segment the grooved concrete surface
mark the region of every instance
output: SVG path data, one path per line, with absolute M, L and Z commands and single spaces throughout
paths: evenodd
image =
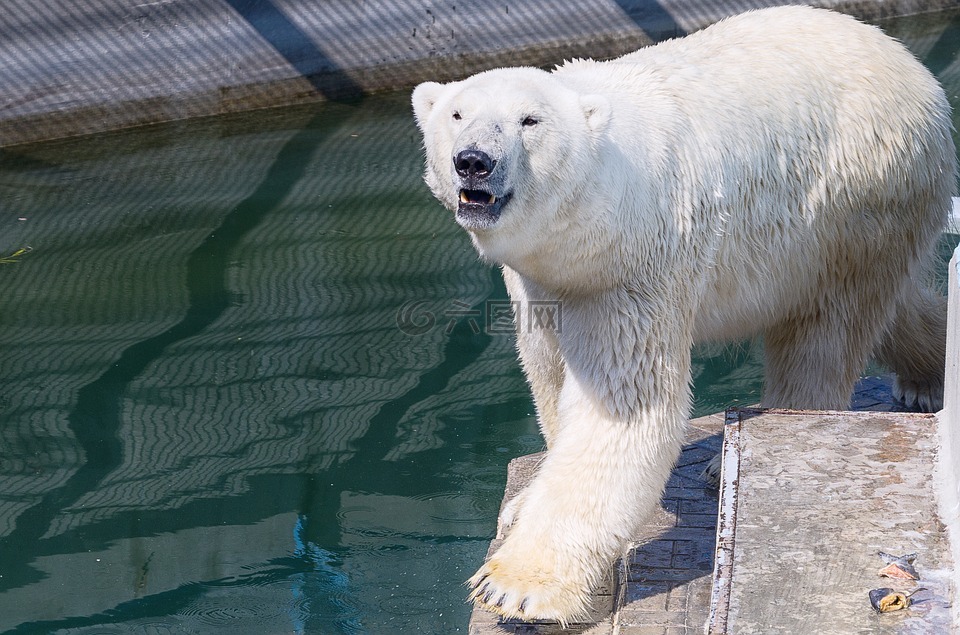
M 933 414 L 824 412 L 741 410 L 730 414 L 725 436 L 718 560 L 709 634 L 816 633 L 820 635 L 846 635 L 865 632 L 881 635 L 950 633 L 951 629 L 951 560 L 944 528 L 938 516 L 933 477 L 937 448 L 937 421 Z M 886 563 L 877 555 L 880 551 L 896 555 L 915 554 L 919 581 L 879 577 L 878 572 Z M 885 587 L 908 594 L 916 591 L 909 609 L 879 615 L 870 607 L 869 591 Z
M 637 536 L 634 551 L 611 572 L 609 581 L 596 595 L 591 623 L 572 625 L 564 629 L 555 624 L 502 621 L 492 614 L 478 609 L 473 612 L 469 630 L 471 635 L 515 634 L 538 635 L 690 635 L 703 633 L 709 618 L 717 527 L 718 493 L 701 478 L 704 467 L 721 448 L 724 422 L 723 413 L 692 420 L 687 442 L 670 479 L 659 510 Z M 881 622 L 870 607 L 866 594 L 870 588 L 896 585 L 875 576 L 875 570 L 868 568 L 862 579 L 866 587 L 853 589 L 854 613 L 846 618 L 854 626 L 853 630 L 778 630 L 773 627 L 728 631 L 744 633 L 875 633 L 949 633 L 949 625 L 942 631 L 875 630 L 904 616 L 886 615 Z M 885 551 L 910 550 L 914 544 L 923 549 L 922 567 L 938 571 L 939 597 L 935 614 L 942 615 L 949 556 L 939 551 L 933 559 L 927 541 L 941 549 L 946 545 L 942 527 L 921 523 L 902 541 L 883 541 Z M 855 410 L 885 412 L 896 409 L 890 397 L 889 380 L 868 377 L 859 383 L 851 405 Z M 767 571 L 768 579 L 787 597 L 815 605 L 821 603 L 826 614 L 833 615 L 832 598 L 820 589 L 796 586 L 796 596 L 790 594 L 795 573 L 792 569 L 785 571 Z M 913 461 L 902 468 L 916 483 L 929 483 L 934 455 L 926 445 L 917 445 L 912 456 L 907 445 L 895 446 Z M 504 503 L 533 478 L 540 455 L 531 455 L 515 459 L 510 465 Z M 909 500 L 902 493 L 882 499 L 896 511 L 899 502 L 908 501 L 910 505 L 923 507 L 926 519 L 935 518 L 935 503 L 930 487 L 918 490 Z M 883 566 L 873 545 L 864 544 L 862 550 L 853 552 L 868 565 L 876 558 L 876 570 Z M 790 422 L 782 422 L 769 433 L 789 445 Z M 824 571 L 841 572 L 831 554 L 820 554 Z M 919 417 L 931 424 L 924 429 L 929 436 L 937 434 L 930 415 L 905 415 Z M 925 607 L 919 602 L 913 610 L 933 610 L 932 600 Z M 490 545 L 490 554 L 500 545 L 495 539 Z M 853 531 L 851 548 L 855 550 L 857 532 Z M 803 553 L 808 549 L 802 544 L 794 552 Z M 758 560 L 757 567 L 769 568 L 766 562 Z M 872 416 L 850 413 L 853 419 Z M 827 476 L 844 478 L 843 471 Z M 894 470 L 892 464 L 884 464 L 881 469 Z M 767 510 L 775 517 L 777 508 Z

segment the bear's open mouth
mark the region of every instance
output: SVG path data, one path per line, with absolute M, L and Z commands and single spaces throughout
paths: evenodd
M 465 189 L 460 191 L 460 195 L 459 199 L 461 204 L 492 205 L 496 202 L 496 196 L 488 192 L 480 190 L 473 190 Z
M 499 219 L 503 207 L 510 199 L 513 194 L 509 193 L 499 197 L 489 191 L 472 189 L 462 189 L 459 193 L 459 202 L 457 212 L 457 220 L 463 227 L 476 229 L 488 227 L 496 223 Z

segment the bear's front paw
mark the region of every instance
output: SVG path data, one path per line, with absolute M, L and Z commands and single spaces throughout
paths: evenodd
M 472 590 L 469 599 L 479 606 L 505 617 L 526 620 L 553 620 L 565 625 L 586 617 L 589 600 L 589 585 L 572 571 L 560 572 L 550 561 L 551 550 L 544 545 L 529 545 L 528 549 L 521 551 L 503 547 L 491 557 L 467 583 Z

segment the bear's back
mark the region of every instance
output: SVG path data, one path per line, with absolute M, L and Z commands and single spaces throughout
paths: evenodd
M 949 103 L 935 78 L 908 50 L 878 29 L 834 12 L 806 7 L 784 7 L 754 11 L 722 21 L 702 31 L 604 62 L 577 60 L 555 70 L 556 77 L 579 92 L 607 95 L 613 112 L 609 136 L 623 157 L 645 157 L 644 168 L 658 166 L 655 175 L 639 170 L 660 188 L 639 215 L 668 213 L 696 246 L 694 270 L 710 273 L 701 279 L 712 302 L 698 320 L 703 335 L 727 337 L 725 323 L 765 322 L 766 306 L 789 307 L 813 294 L 825 260 L 810 257 L 813 249 L 821 254 L 842 253 L 853 261 L 867 262 L 883 249 L 891 253 L 922 251 L 943 224 L 954 186 L 955 160 Z M 729 320 L 734 313 L 749 319 Z

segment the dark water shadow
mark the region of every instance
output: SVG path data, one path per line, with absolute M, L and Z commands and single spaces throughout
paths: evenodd
M 416 384 L 403 394 L 382 404 L 369 421 L 369 426 L 364 435 L 351 443 L 352 454 L 349 459 L 320 473 L 310 473 L 302 487 L 302 497 L 300 501 L 302 535 L 304 540 L 329 547 L 341 545 L 339 513 L 341 492 L 346 491 L 362 491 L 407 496 L 423 488 L 423 474 L 411 470 L 410 461 L 384 461 L 385 457 L 396 445 L 397 426 L 411 408 L 446 389 L 452 379 L 477 361 L 491 343 L 492 337 L 486 333 L 474 334 L 466 323 L 460 323 L 445 341 L 440 363 L 420 374 Z M 417 462 L 444 466 L 458 451 L 445 443 L 441 449 L 422 451 Z M 528 398 L 514 406 L 520 410 L 528 405 Z M 485 298 L 470 308 L 478 311 L 482 308 Z M 487 537 L 477 538 L 485 543 Z M 500 275 L 491 269 L 491 275 Z
M 83 451 L 85 462 L 63 485 L 43 495 L 39 502 L 19 515 L 12 532 L 0 540 L 0 591 L 24 585 L 43 578 L 43 574 L 29 565 L 36 557 L 49 552 L 40 539 L 58 515 L 96 488 L 123 461 L 123 445 L 117 434 L 121 426 L 122 401 L 129 386 L 172 345 L 199 334 L 215 322 L 235 300 L 227 284 L 228 267 L 235 248 L 283 199 L 302 177 L 312 154 L 326 138 L 315 129 L 322 119 L 325 130 L 336 131 L 339 122 L 349 117 L 352 111 L 339 109 L 335 113 L 323 111 L 282 146 L 258 188 L 226 214 L 221 222 L 186 259 L 186 279 L 188 308 L 182 319 L 168 330 L 126 348 L 112 365 L 95 380 L 79 389 L 75 405 L 68 416 L 68 426 Z

